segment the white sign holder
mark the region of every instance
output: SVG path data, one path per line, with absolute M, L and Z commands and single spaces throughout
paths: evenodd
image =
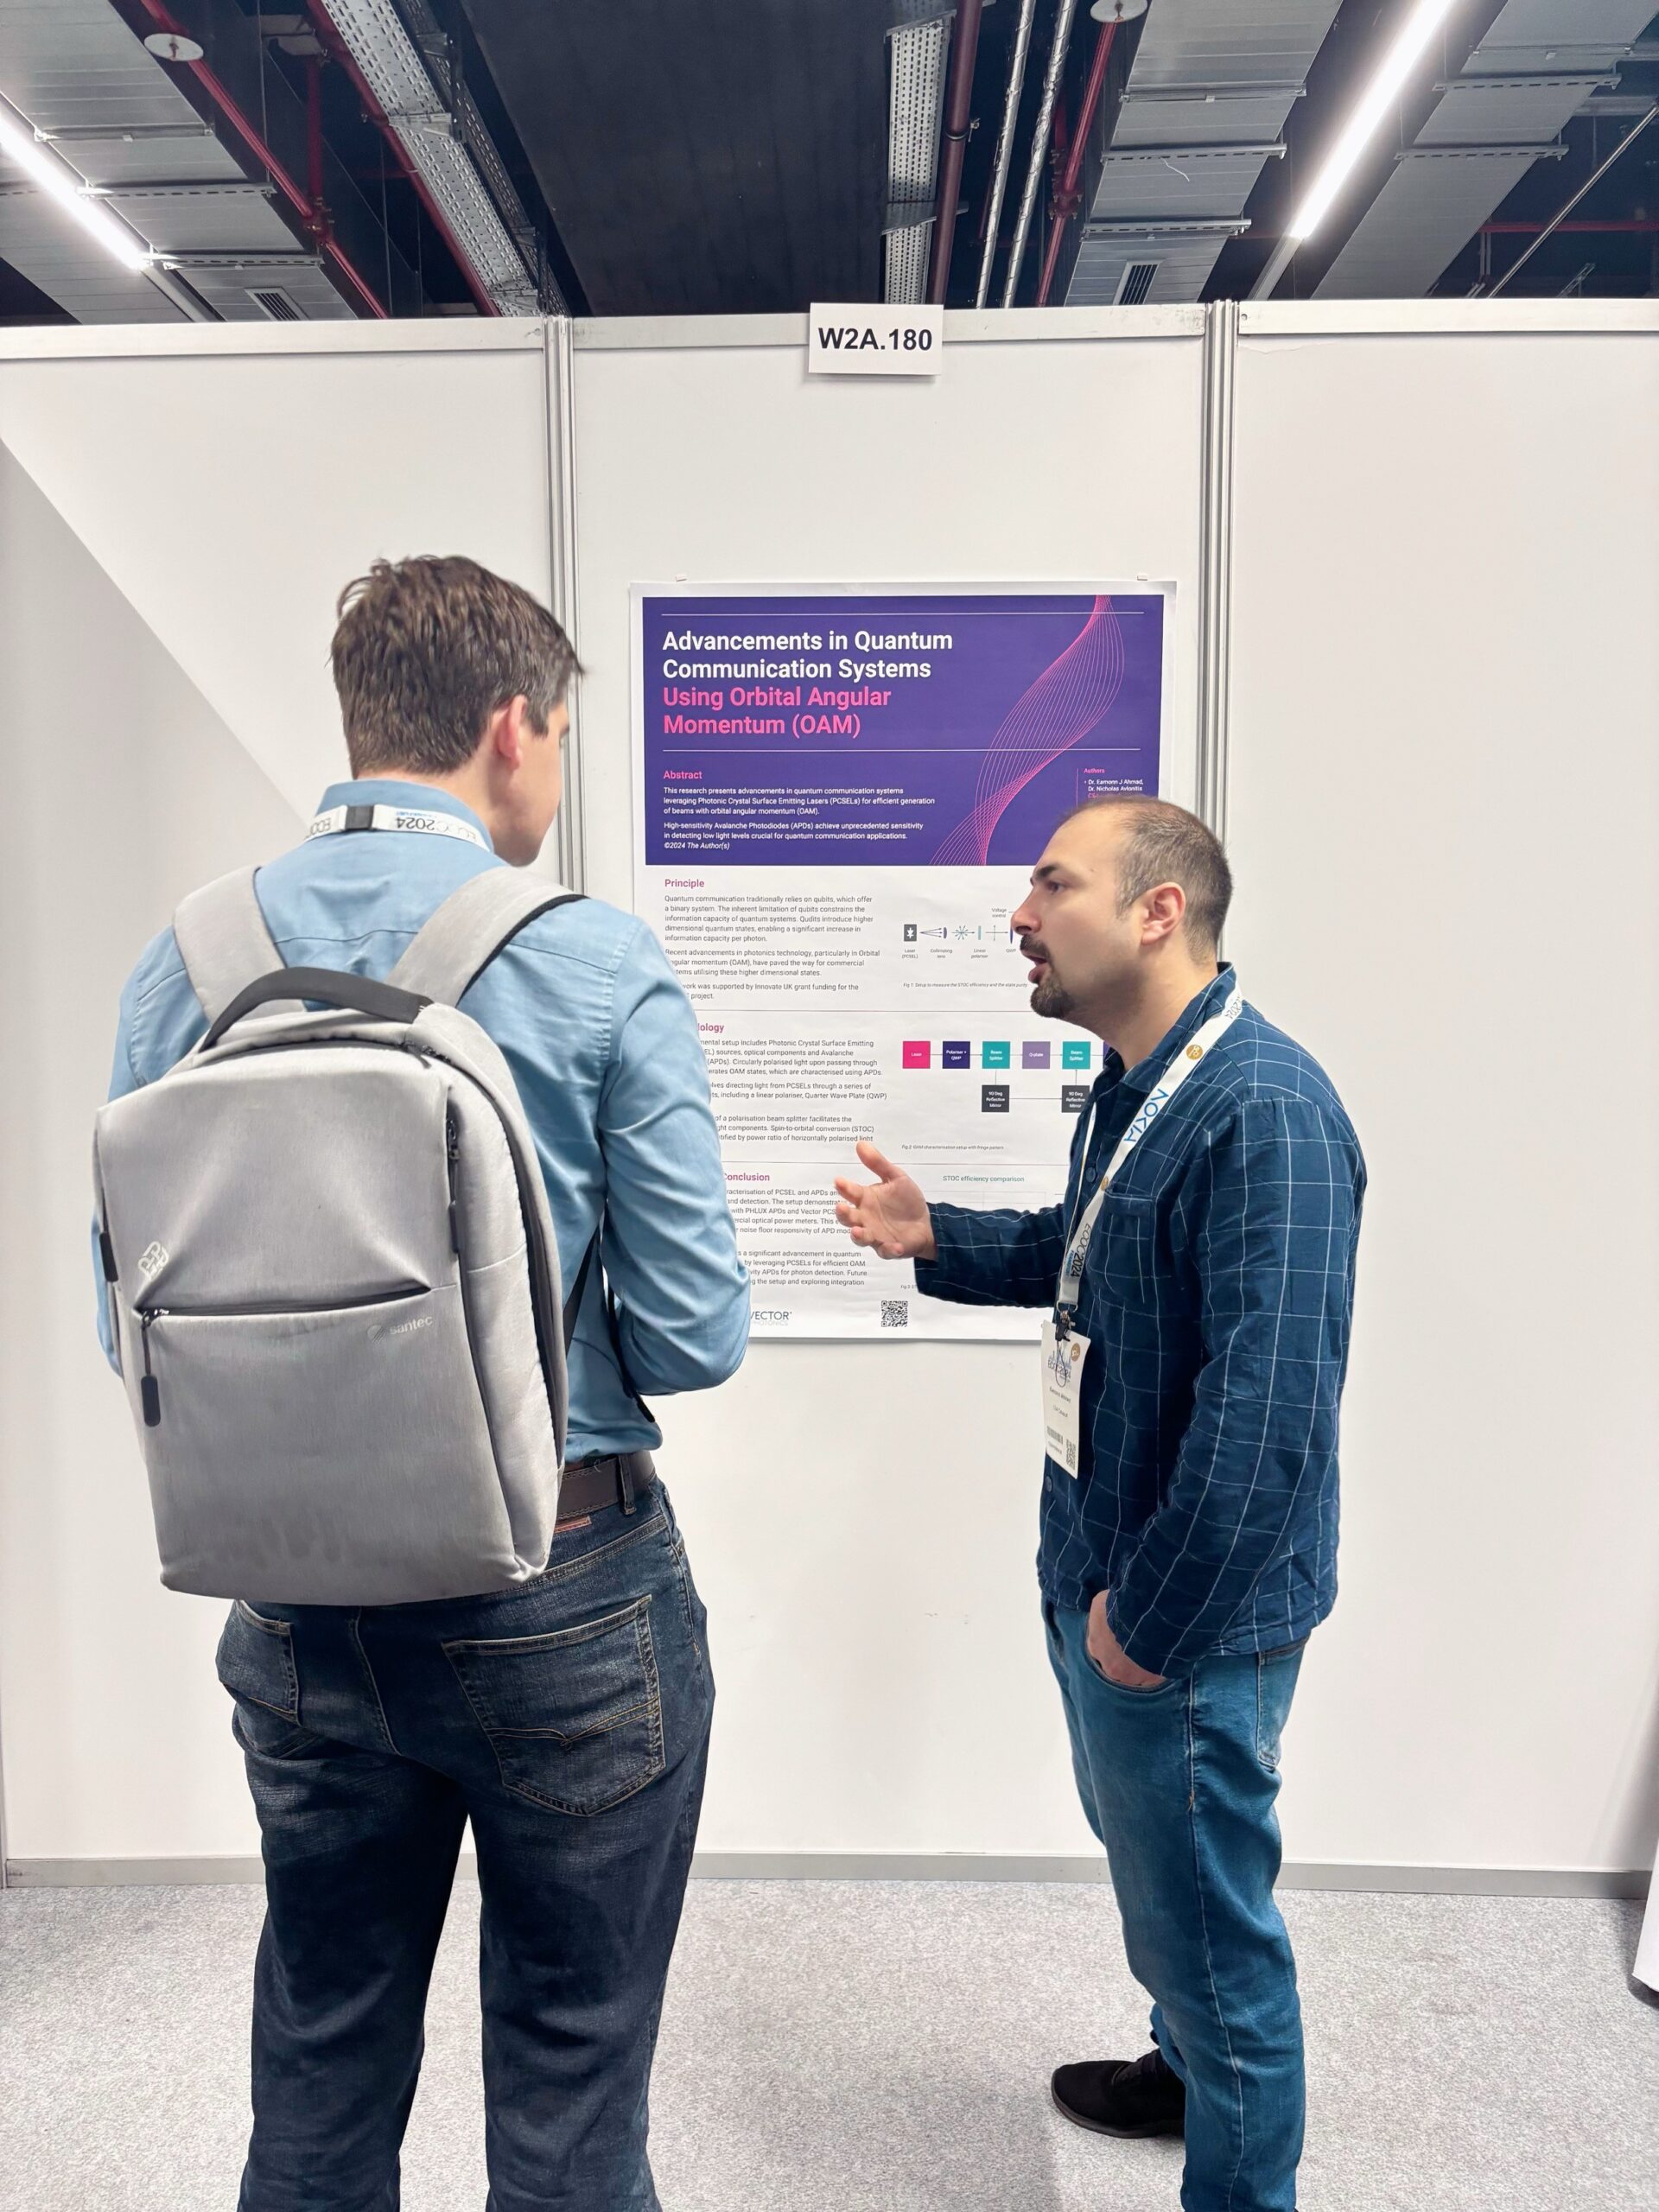
M 809 374 L 933 377 L 942 367 L 944 312 L 942 306 L 874 306 L 869 303 L 814 303 L 809 313 L 807 367 Z

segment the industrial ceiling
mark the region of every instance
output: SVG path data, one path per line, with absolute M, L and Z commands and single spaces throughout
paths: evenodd
M 1420 0 L 0 0 L 0 321 L 156 321 L 444 315 L 745 313 L 861 298 L 1009 305 L 1192 301 L 1271 288 L 1316 297 L 1659 291 L 1659 22 L 1650 0 L 1451 0 L 1315 233 L 1301 239 L 1292 216 Z

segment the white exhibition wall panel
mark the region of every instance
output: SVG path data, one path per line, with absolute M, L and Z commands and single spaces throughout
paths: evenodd
M 313 324 L 249 334 L 242 328 L 0 333 L 0 438 L 283 796 L 308 813 L 342 758 L 327 653 L 340 589 L 378 557 L 435 552 L 470 554 L 545 597 L 550 587 L 546 359 L 540 323 L 500 322 L 461 332 L 418 323 L 330 326 L 326 344 Z
M 1229 830 L 1239 890 L 1230 945 L 1249 996 L 1324 1058 L 1352 1110 L 1371 1168 L 1344 1446 L 1344 1594 L 1306 1666 L 1287 1758 L 1287 1847 L 1298 1858 L 1624 1871 L 1649 1862 L 1659 1823 L 1659 315 L 1651 308 L 1503 304 L 1247 309 L 1237 371 Z
M 588 888 L 624 904 L 631 895 L 629 589 L 635 582 L 950 584 L 1152 579 L 1177 586 L 1165 788 L 1190 803 L 1194 789 L 1203 346 L 1197 311 L 1060 314 L 1013 317 L 950 315 L 938 380 L 805 378 L 804 317 L 683 326 L 579 325 L 575 364 L 576 569 Z M 1094 1850 L 1075 1800 L 1058 1700 L 1046 1667 L 1033 1572 L 1039 1456 L 1034 1354 L 1028 1345 L 755 1344 L 739 1377 L 716 1394 L 665 1402 L 664 1465 L 709 1608 L 720 1702 L 702 1846 L 710 1852 L 1073 1854 Z
M 1445 328 L 1366 332 L 1388 309 L 1247 310 L 1237 385 L 1230 834 L 1241 886 L 1230 945 L 1252 998 L 1324 1057 L 1353 1109 L 1373 1168 L 1345 1448 L 1344 1594 L 1306 1666 L 1287 1762 L 1286 1846 L 1294 1860 L 1620 1870 L 1646 1862 L 1659 1821 L 1659 1484 L 1655 1482 L 1659 755 L 1650 643 L 1659 592 L 1659 327 L 1496 333 L 1458 328 L 1460 308 L 1405 311 Z M 0 1364 L 0 1676 L 10 1855 L 29 1860 L 244 1853 L 253 1830 L 211 1662 L 218 1609 L 160 1591 L 137 1452 L 96 1347 L 86 1234 L 87 1127 L 105 1083 L 118 988 L 138 948 L 194 882 L 285 844 L 340 757 L 325 657 L 334 592 L 377 552 L 461 549 L 547 590 L 549 470 L 541 334 L 399 327 L 331 334 L 122 334 L 0 333 L 0 711 L 15 832 L 0 880 L 8 1096 Z M 1021 1346 L 763 1344 L 724 1391 L 664 1403 L 667 1471 L 710 1605 L 721 1696 L 703 1846 L 709 1851 L 1088 1854 L 1035 1609 L 1036 1385 Z M 1001 318 L 954 317 L 938 383 L 804 381 L 800 322 L 582 331 L 574 394 L 588 887 L 625 904 L 630 894 L 628 591 L 632 582 L 1172 581 L 1178 586 L 1168 790 L 1193 796 L 1202 347 L 1194 313 L 1022 315 L 1019 339 L 989 342 Z
M 144 1473 L 124 1395 L 98 1349 L 88 1233 L 91 1118 L 108 1084 L 118 993 L 129 968 L 182 891 L 245 858 L 279 850 L 295 836 L 298 817 L 16 461 L 0 448 L 0 715 L 14 823 L 0 885 L 0 928 L 8 949 L 3 1007 L 8 1065 L 3 1182 L 8 1255 L 0 1276 L 0 1725 L 3 1725 L 8 1853 L 12 1859 L 247 1851 L 257 1844 L 212 1662 L 224 1607 L 160 1588 Z
M 212 1660 L 222 1607 L 160 1589 L 143 1470 L 121 1393 L 98 1351 L 87 1237 L 91 1116 L 107 1088 L 118 991 L 139 950 L 194 884 L 290 845 L 325 784 L 346 772 L 327 654 L 339 588 L 378 554 L 465 550 L 547 594 L 550 537 L 543 350 L 539 326 L 480 334 L 344 327 L 318 352 L 316 332 L 171 334 L 123 333 L 74 331 L 0 334 L 0 713 L 11 817 L 0 905 L 7 958 L 0 1018 L 6 1040 L 5 1254 L 0 1317 L 0 1689 L 9 1855 L 16 1859 L 167 1858 L 251 1852 L 257 1837 Z

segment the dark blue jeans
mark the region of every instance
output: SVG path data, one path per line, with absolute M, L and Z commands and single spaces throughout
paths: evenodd
M 1135 1691 L 1109 1682 L 1086 1652 L 1087 1615 L 1045 1610 L 1049 1652 L 1064 1700 L 1084 1814 L 1106 1849 L 1131 1972 L 1153 1999 L 1152 2033 L 1186 2088 L 1185 2165 L 1181 2202 L 1186 2212 L 1294 2212 L 1305 2109 L 1301 2021 L 1290 1941 L 1273 1896 L 1281 1856 L 1276 1815 L 1281 1738 L 1300 1668 L 1302 1645 L 1262 1656 L 1217 1656 L 1154 1690 Z
M 466 1822 L 474 1828 L 481 1888 L 480 1970 L 490 2212 L 657 2212 L 646 2147 L 649 2081 L 664 1983 L 679 1920 L 701 1803 L 713 1700 L 703 1611 L 660 1483 L 626 1516 L 614 1505 L 559 1532 L 547 1573 L 521 1590 L 486 1598 L 371 1609 L 236 1605 L 218 1653 L 263 1833 L 268 1910 L 255 1974 L 252 2128 L 241 2212 L 397 2212 L 399 2151 L 422 2062 L 425 1997 Z

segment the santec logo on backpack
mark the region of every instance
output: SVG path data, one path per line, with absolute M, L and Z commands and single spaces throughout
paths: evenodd
M 518 1584 L 544 1569 L 557 1512 L 566 1421 L 566 1351 L 594 1252 L 590 1246 L 567 1304 L 539 1163 L 507 1063 L 457 1001 L 487 963 L 529 919 L 580 896 L 500 866 L 474 876 L 435 912 L 385 981 L 321 969 L 282 968 L 246 870 L 196 893 L 179 909 L 175 936 L 210 1025 L 200 1045 L 164 1077 L 100 1109 L 93 1148 L 99 1240 L 115 1342 L 149 1470 L 164 1584 L 201 1594 L 298 1603 L 377 1605 L 476 1594 Z

